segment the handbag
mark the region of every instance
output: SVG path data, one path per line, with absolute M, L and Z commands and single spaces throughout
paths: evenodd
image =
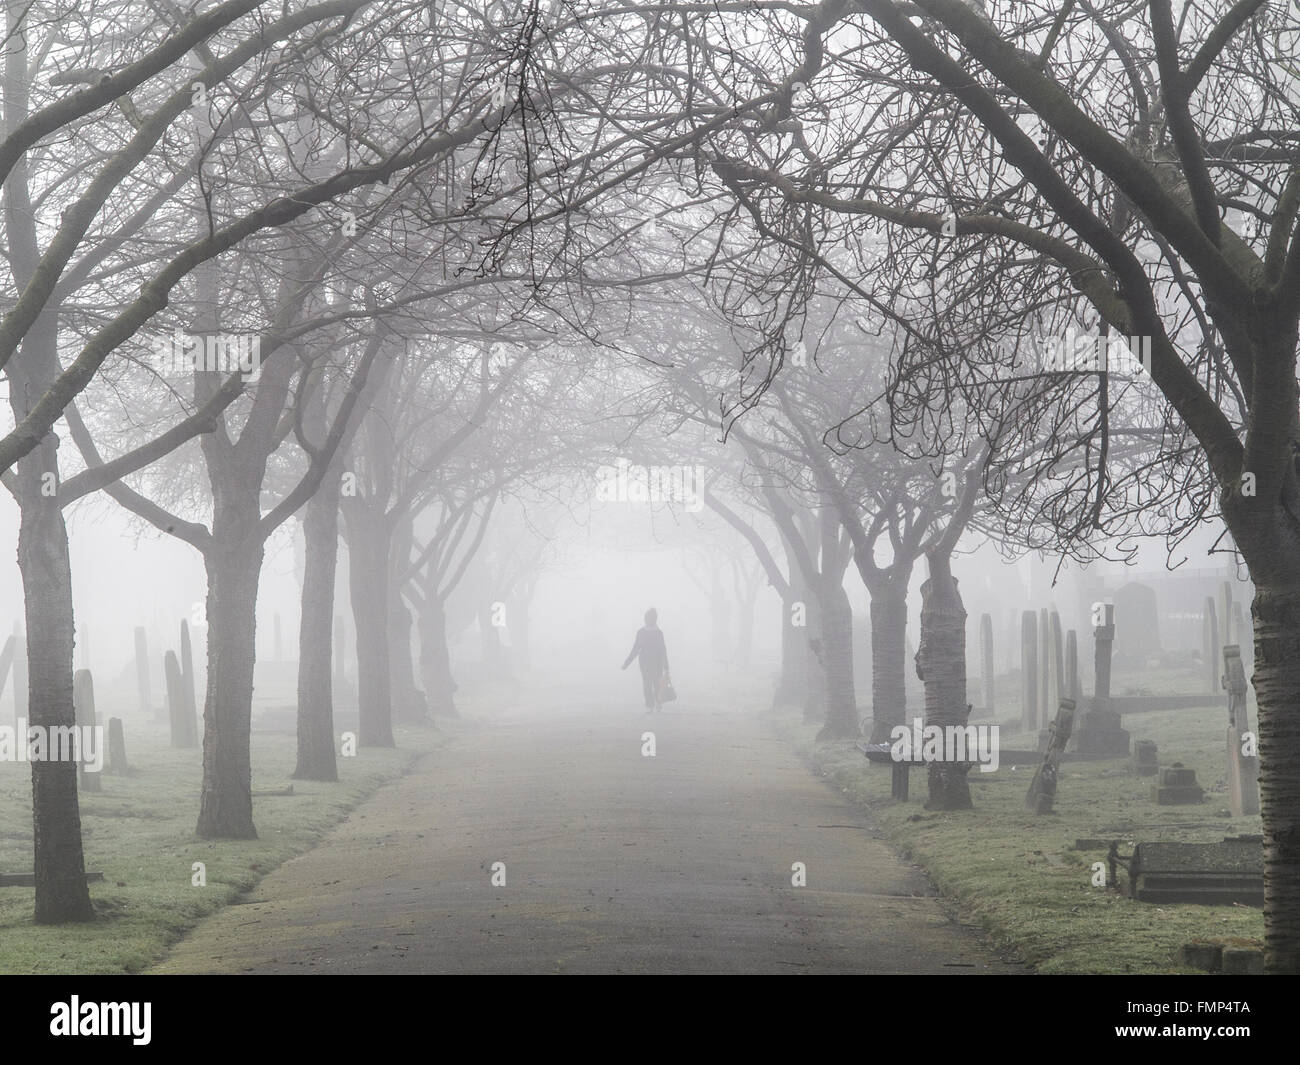
M 660 701 L 665 703 L 676 699 L 677 697 L 670 677 L 666 673 L 660 682 Z

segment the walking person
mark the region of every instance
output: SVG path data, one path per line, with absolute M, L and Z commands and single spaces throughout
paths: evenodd
M 643 692 L 647 713 L 662 709 L 662 686 L 669 678 L 669 668 L 663 631 L 657 627 L 657 610 L 651 607 L 645 614 L 645 626 L 637 632 L 631 651 L 621 668 L 625 670 L 634 659 L 638 659 L 643 682 Z

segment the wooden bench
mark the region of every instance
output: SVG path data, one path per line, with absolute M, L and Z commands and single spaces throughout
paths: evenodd
M 891 766 L 891 797 L 900 801 L 907 801 L 909 796 L 909 769 L 915 766 L 927 766 L 930 762 L 916 757 L 906 760 L 897 760 L 893 758 L 891 751 L 892 744 L 866 744 L 860 743 L 855 746 L 874 764 L 886 764 Z

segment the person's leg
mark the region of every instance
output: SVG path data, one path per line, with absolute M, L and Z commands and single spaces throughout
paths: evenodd
M 642 671 L 644 701 L 647 710 L 653 709 L 655 705 L 656 695 L 656 683 L 652 674 L 648 671 Z

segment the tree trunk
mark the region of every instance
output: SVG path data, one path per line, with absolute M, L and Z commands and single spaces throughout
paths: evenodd
M 711 647 L 715 663 L 729 663 L 732 655 L 730 628 L 730 607 L 719 574 L 719 567 L 711 568 L 710 586 Z
M 477 606 L 477 615 L 483 659 L 490 675 L 499 675 L 506 668 L 499 628 L 493 624 L 493 604 L 482 598 Z
M 390 657 L 388 632 L 389 544 L 383 517 L 370 514 L 361 504 L 348 510 L 350 590 L 355 626 L 358 670 L 359 742 L 361 746 L 393 747 Z
M 752 658 L 753 632 L 757 596 L 762 587 L 756 578 L 744 586 L 742 594 L 737 598 L 737 622 L 735 664 L 746 670 Z
M 390 587 L 388 615 L 390 662 L 390 686 L 393 715 L 398 722 L 409 724 L 422 724 L 426 720 L 427 708 L 425 697 L 416 684 L 414 672 L 415 667 L 411 644 L 411 614 L 397 590 Z
M 1257 582 L 1251 611 L 1254 624 L 1255 663 L 1252 680 L 1257 697 L 1260 764 L 1259 782 L 1264 842 L 1265 927 L 1266 973 L 1280 974 L 1300 972 L 1300 586 L 1281 582 L 1277 585 Z
M 332 471 L 306 506 L 303 522 L 304 556 L 299 647 L 297 728 L 297 762 L 293 778 L 333 782 L 338 780 L 333 718 L 333 675 L 332 631 L 337 563 L 339 480 Z
M 947 555 L 936 553 L 929 556 L 930 578 L 922 585 L 921 636 L 917 667 L 925 687 L 925 725 L 944 728 L 967 725 L 965 650 L 966 614 Z M 954 810 L 973 808 L 967 776 L 970 764 L 940 761 L 929 766 L 929 799 L 925 809 Z
M 28 694 L 26 710 L 29 725 L 48 729 L 74 726 L 73 677 L 74 631 L 71 579 L 67 534 L 59 503 L 53 494 L 42 494 L 43 473 L 57 474 L 57 442 L 52 433 L 17 464 L 18 497 L 21 509 L 18 558 L 24 589 Z M 42 924 L 93 920 L 95 915 L 85 877 L 78 796 L 76 763 L 71 761 L 32 761 L 35 894 L 35 923 Z M 25 732 L 17 741 L 26 743 Z
M 457 687 L 451 673 L 444 604 L 442 600 L 431 594 L 426 596 L 423 608 L 419 617 L 420 661 L 423 682 L 431 713 L 435 716 L 459 717 L 454 700 L 454 693 Z
M 842 585 L 837 585 L 824 597 L 821 610 L 825 675 L 826 716 L 824 725 L 818 735 L 817 740 L 848 739 L 857 738 L 860 732 L 856 703 L 854 684 L 852 636 L 852 609 Z
M 219 496 L 214 512 L 213 536 L 205 554 L 208 583 L 207 606 L 207 650 L 208 666 L 204 713 L 203 778 L 200 811 L 196 831 L 201 838 L 257 839 L 252 813 L 250 735 L 255 654 L 256 602 L 264 549 L 258 527 L 257 494 L 244 491 L 224 503 Z
M 802 587 L 806 626 L 797 630 L 802 636 L 804 655 L 805 687 L 803 720 L 807 723 L 825 721 L 825 672 L 822 618 L 819 605 L 810 588 Z
M 805 630 L 792 625 L 793 598 L 786 598 L 780 602 L 781 617 L 781 671 L 773 701 L 773 707 L 800 705 L 805 695 L 807 662 Z
M 873 720 L 870 743 L 889 743 L 891 730 L 896 726 L 906 724 L 906 651 L 907 599 L 906 586 L 892 583 L 872 593 L 870 601 L 872 673 L 872 706 Z

